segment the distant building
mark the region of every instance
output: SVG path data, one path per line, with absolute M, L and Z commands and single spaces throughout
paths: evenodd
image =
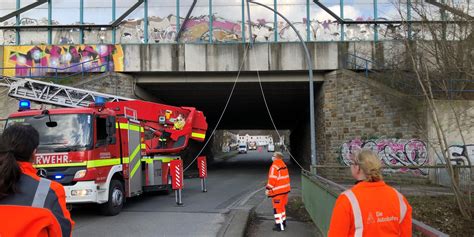
M 241 143 L 255 142 L 260 146 L 265 146 L 269 144 L 273 144 L 273 137 L 269 135 L 261 135 L 251 136 L 248 134 L 244 135 L 238 135 L 238 142 Z

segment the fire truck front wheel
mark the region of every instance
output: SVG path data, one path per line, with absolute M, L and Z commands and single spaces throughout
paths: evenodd
M 122 209 L 124 203 L 125 197 L 124 188 L 122 182 L 118 180 L 111 180 L 110 184 L 109 193 L 109 198 L 107 203 L 101 204 L 100 209 L 101 213 L 104 215 L 109 216 L 113 216 L 119 214 Z

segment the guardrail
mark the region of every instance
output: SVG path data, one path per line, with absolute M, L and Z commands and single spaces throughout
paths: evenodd
M 102 73 L 110 71 L 110 67 L 109 60 L 105 57 L 101 57 L 96 59 L 95 59 L 73 64 L 69 66 L 65 67 L 36 66 L 32 67 L 28 66 L 4 67 L 0 68 L 4 75 L 9 74 L 13 74 L 8 71 L 14 71 L 14 77 L 18 78 L 22 78 L 41 79 L 48 78 L 52 79 L 56 81 L 71 78 L 78 76 L 83 80 L 88 73 Z
M 343 186 L 317 175 L 312 174 L 307 171 L 302 171 L 302 194 L 305 207 L 315 224 L 324 236 L 326 236 L 329 229 L 330 221 L 334 205 L 337 198 L 346 188 Z M 414 219 L 413 220 L 413 230 L 415 230 L 422 234 L 422 236 L 437 237 L 444 237 L 448 235 L 439 231 L 434 228 Z
M 372 70 L 370 69 L 378 67 L 379 65 L 373 61 L 354 54 L 347 54 L 347 62 L 346 60 L 347 65 L 347 69 L 363 70 L 365 74 L 366 78 L 368 78 L 370 70 L 371 72 Z

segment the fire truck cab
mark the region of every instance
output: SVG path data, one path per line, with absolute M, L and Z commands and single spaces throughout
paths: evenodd
M 184 107 L 175 107 L 143 101 L 126 101 L 124 102 L 100 102 L 88 107 L 74 108 L 62 108 L 46 110 L 36 110 L 22 109 L 18 112 L 11 114 L 6 122 L 6 126 L 16 123 L 25 123 L 30 124 L 37 129 L 40 135 L 40 142 L 34 163 L 39 175 L 58 182 L 64 186 L 66 195 L 66 203 L 71 204 L 95 203 L 100 205 L 101 212 L 106 215 L 115 215 L 120 212 L 127 197 L 133 197 L 148 191 L 170 190 L 169 161 L 176 159 L 180 159 L 179 152 L 187 147 L 188 138 L 203 141 L 207 125 L 202 112 Z M 182 129 L 175 129 L 167 122 L 174 117 L 166 115 L 170 110 L 188 119 Z M 163 142 L 165 136 L 169 140 Z

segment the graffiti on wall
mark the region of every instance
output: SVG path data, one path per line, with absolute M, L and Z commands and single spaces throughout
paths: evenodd
M 169 16 L 165 18 L 155 17 L 150 17 L 149 22 L 149 42 L 152 43 L 163 43 L 174 42 L 175 38 L 177 34 L 176 19 L 177 18 L 172 15 Z M 136 32 L 139 33 L 139 31 Z
M 149 42 L 156 43 L 165 42 L 174 42 L 176 34 L 176 16 L 170 14 L 167 18 L 153 17 L 149 17 Z M 212 37 L 214 42 L 225 42 L 242 41 L 242 21 L 231 21 L 221 17 L 213 16 L 213 23 Z M 184 19 L 180 17 L 180 21 L 183 28 L 183 34 L 180 41 L 187 42 L 196 42 L 209 41 L 209 16 L 203 15 L 204 16 L 191 17 L 186 24 L 183 25 Z M 309 22 L 310 28 L 309 32 L 312 40 L 319 41 L 339 41 L 341 38 L 341 25 L 335 20 L 328 19 L 323 21 L 313 20 Z M 120 25 L 121 32 L 120 37 L 121 43 L 132 42 L 143 42 L 143 19 L 138 19 L 125 22 Z M 375 32 L 374 26 L 368 24 L 355 24 L 351 25 L 345 25 L 344 32 L 344 39 L 353 41 L 366 40 L 373 40 Z M 266 42 L 274 40 L 274 23 L 263 19 L 257 19 L 251 22 L 252 30 L 252 35 L 255 40 L 259 42 Z M 389 25 L 380 25 L 377 30 L 380 39 L 402 39 L 407 36 L 407 31 L 403 26 L 399 25 L 387 24 Z M 278 31 L 278 41 L 298 41 L 297 35 L 286 22 L 279 21 L 277 25 Z M 307 21 L 305 17 L 300 21 L 292 22 L 301 35 L 305 38 L 307 31 L 306 27 Z M 415 39 L 420 31 L 415 25 L 412 29 L 413 35 Z M 373 19 L 358 17 L 356 20 L 360 21 Z M 249 30 L 246 29 L 246 38 L 249 39 Z M 383 18 L 377 20 L 388 20 Z
M 177 17 L 171 14 L 167 17 L 149 16 L 148 21 L 148 35 L 149 43 L 163 43 L 174 42 L 177 32 Z M 191 17 L 183 26 L 184 18 L 180 16 L 180 23 L 183 28 L 181 42 L 209 42 L 210 32 L 209 25 L 210 19 L 208 15 Z M 213 16 L 212 37 L 214 42 L 229 42 L 242 41 L 242 22 L 229 20 L 218 16 Z M 341 25 L 333 19 L 321 20 L 312 19 L 309 23 L 310 27 L 309 31 L 311 40 L 318 41 L 339 41 L 341 37 Z M 116 29 L 117 43 L 144 43 L 144 18 L 123 21 Z M 374 26 L 369 24 L 349 24 L 344 26 L 344 39 L 349 41 L 368 40 L 373 40 L 375 32 Z M 252 19 L 252 36 L 256 41 L 263 42 L 274 41 L 274 22 L 263 19 Z M 404 39 L 407 35 L 407 30 L 403 25 L 380 24 L 377 29 L 379 39 Z M 79 29 L 54 29 L 53 34 L 53 44 L 74 44 L 79 42 Z M 111 30 L 99 29 L 92 29 L 84 32 L 84 42 L 94 44 L 111 42 Z M 277 24 L 279 41 L 297 41 L 298 37 L 286 22 L 280 21 Z M 21 37 L 22 44 L 35 44 L 46 43 L 47 38 L 34 37 L 35 34 L 28 35 L 26 30 Z M 0 31 L 0 44 L 8 45 L 15 43 L 15 32 L 11 30 Z M 307 18 L 302 18 L 292 22 L 302 36 L 306 39 L 307 29 Z M 46 24 L 46 19 L 21 18 L 20 25 L 39 25 Z M 412 38 L 420 38 L 423 30 L 415 25 L 412 26 Z M 249 37 L 249 30 L 245 25 L 247 41 Z M 359 17 L 354 20 L 373 20 Z M 6 22 L 5 25 L 13 25 L 13 22 Z M 388 20 L 383 17 L 376 20 Z M 54 20 L 53 25 L 60 24 Z
M 342 33 L 345 40 L 354 41 L 358 41 L 373 40 L 376 30 L 379 39 L 389 39 L 400 40 L 408 37 L 408 28 L 400 24 L 381 24 L 375 29 L 373 25 L 367 24 L 346 24 Z M 165 18 L 153 16 L 148 19 L 149 24 L 148 37 L 150 43 L 162 43 L 173 42 L 177 33 L 177 19 L 175 15 L 170 15 Z M 205 42 L 210 40 L 209 27 L 210 23 L 208 15 L 190 17 L 187 23 L 183 25 L 185 19 L 180 17 L 180 23 L 183 28 L 182 42 Z M 213 16 L 213 23 L 212 36 L 214 42 L 225 42 L 242 41 L 242 21 L 231 21 L 219 16 Z M 314 19 L 309 22 L 309 31 L 311 40 L 318 41 L 339 41 L 341 38 L 341 24 L 334 20 L 330 19 L 321 21 Z M 120 43 L 135 42 L 144 42 L 143 19 L 126 20 L 119 26 L 120 36 Z M 252 19 L 251 25 L 252 29 L 252 36 L 256 41 L 263 42 L 274 41 L 274 22 L 263 19 Z M 277 37 L 279 41 L 298 41 L 297 35 L 286 22 L 280 21 L 277 23 L 278 33 Z M 413 39 L 422 39 L 429 40 L 430 34 L 419 25 L 412 25 L 411 32 Z M 307 29 L 307 19 L 302 17 L 301 21 L 293 21 L 292 23 L 302 36 L 306 39 Z M 357 17 L 356 19 L 345 19 L 359 21 L 370 20 L 374 20 L 370 18 Z M 248 41 L 250 33 L 246 24 L 246 37 Z M 382 21 L 389 19 L 383 18 L 376 19 Z
M 468 144 L 464 145 L 452 145 L 447 148 L 451 156 L 451 164 L 454 165 L 461 166 L 470 165 L 474 164 L 474 144 Z M 461 189 L 466 190 L 470 189 L 473 181 L 472 176 L 473 168 L 461 168 L 457 169 L 458 173 L 457 177 L 456 177 Z M 450 176 L 447 171 L 440 171 L 439 174 L 439 179 L 445 181 L 450 180 Z M 443 159 L 439 159 L 440 163 L 445 163 Z
M 80 35 L 78 27 L 69 29 L 53 29 L 52 34 L 52 44 L 76 44 L 80 42 Z M 91 44 L 102 44 L 111 43 L 111 30 L 91 28 L 84 31 L 84 42 Z M 21 44 L 26 44 L 30 45 L 43 44 L 47 43 L 48 38 L 47 37 L 46 31 L 40 32 L 36 31 L 22 30 L 20 33 Z M 0 45 L 15 45 L 16 41 L 16 35 L 15 30 L 0 30 Z M 48 25 L 48 19 L 43 17 L 44 18 L 37 19 L 26 17 L 20 18 L 19 25 L 22 26 Z M 2 23 L 5 26 L 11 26 L 15 25 L 15 21 L 7 21 Z M 53 20 L 51 25 L 60 25 L 58 21 Z M 93 25 L 93 23 L 84 22 L 84 24 L 88 24 Z M 79 25 L 79 22 L 75 23 Z
M 24 31 L 20 33 L 21 37 L 25 38 L 23 42 L 24 44 L 29 43 L 44 43 L 47 39 L 47 34 L 39 36 L 38 31 Z M 16 34 L 15 30 L 0 30 L 0 44 L 5 45 L 14 45 L 16 42 Z M 27 17 L 22 17 L 19 21 L 19 25 L 21 26 L 44 25 L 48 25 L 48 19 L 44 17 L 38 19 Z M 15 21 L 11 20 L 3 22 L 3 26 L 11 26 L 15 25 Z M 52 21 L 52 25 L 57 25 L 60 24 L 56 21 Z
M 148 39 L 150 43 L 165 43 L 174 42 L 177 34 L 177 19 L 175 15 L 170 15 L 166 18 L 154 17 L 149 17 L 149 22 Z M 183 31 L 180 40 L 182 42 L 204 42 L 209 41 L 210 34 L 209 23 L 209 17 L 206 15 L 196 17 L 192 17 L 184 24 L 184 19 L 180 18 L 180 23 L 183 28 Z M 213 41 L 221 42 L 238 41 L 242 41 L 241 23 L 232 22 L 216 16 L 213 20 L 213 28 L 212 33 Z M 132 20 L 123 22 L 118 28 L 119 36 L 118 43 L 144 42 L 144 33 L 143 29 L 144 23 L 142 19 Z
M 291 21 L 303 38 L 307 38 L 306 34 L 309 33 L 312 41 L 340 41 L 342 33 L 345 41 L 358 41 L 373 40 L 376 31 L 380 40 L 398 40 L 405 39 L 408 35 L 409 28 L 402 24 L 379 24 L 376 29 L 372 24 L 346 24 L 341 32 L 342 25 L 334 19 L 309 19 L 304 17 Z M 149 16 L 148 21 L 148 35 L 149 43 L 163 43 L 174 42 L 177 32 L 177 17 L 171 13 L 168 17 Z M 217 42 L 227 42 L 242 41 L 243 30 L 241 20 L 232 21 L 220 16 L 214 15 L 212 19 L 212 41 Z M 181 42 L 209 42 L 210 32 L 209 26 L 210 18 L 208 14 L 199 16 L 192 16 L 184 26 L 184 17 L 179 18 L 180 24 L 183 28 Z M 144 18 L 124 20 L 116 29 L 116 43 L 144 43 Z M 274 41 L 274 21 L 256 18 L 251 20 L 252 36 L 258 42 Z M 91 29 L 84 31 L 84 42 L 88 44 L 98 44 L 111 43 L 112 30 L 102 29 Z M 53 29 L 53 44 L 74 44 L 80 42 L 78 29 Z M 283 21 L 277 21 L 278 32 L 277 37 L 279 41 L 298 41 L 298 37 L 288 24 Z M 412 24 L 410 30 L 412 39 L 432 40 L 430 30 L 421 24 Z M 21 44 L 37 44 L 46 43 L 47 39 L 46 34 L 39 38 L 37 32 L 32 30 L 30 35 L 27 31 L 22 31 Z M 0 44 L 6 45 L 15 44 L 15 30 L 0 30 Z M 48 25 L 47 19 L 21 18 L 20 25 Z M 456 33 L 456 24 L 447 24 L 447 33 L 449 38 L 461 38 Z M 368 17 L 358 17 L 354 19 L 346 18 L 345 20 L 363 21 L 375 19 Z M 246 23 L 245 36 L 249 40 L 249 31 Z M 14 20 L 2 23 L 6 25 L 15 25 Z M 378 21 L 388 21 L 388 18 L 377 18 Z M 58 25 L 61 23 L 53 20 L 52 25 Z M 309 22 L 309 32 L 306 28 Z
M 452 164 L 459 165 L 469 165 L 469 160 L 471 164 L 474 164 L 474 144 L 467 144 L 465 145 L 450 145 L 448 149 L 451 155 L 451 160 Z
M 219 17 L 214 17 L 212 25 L 213 29 L 212 36 L 214 41 L 221 42 L 225 42 L 238 41 L 242 40 L 242 36 L 241 23 L 229 21 L 223 18 Z M 197 40 L 208 41 L 210 36 L 209 31 L 209 25 L 210 25 L 208 16 L 202 16 L 198 18 L 191 19 L 183 26 L 184 28 L 183 41 L 193 41 Z
M 56 72 L 56 69 L 61 70 L 58 72 L 76 72 L 85 71 L 92 72 L 115 71 L 123 71 L 123 51 L 121 45 L 67 45 L 61 46 L 53 45 L 49 46 L 43 45 L 38 45 L 34 46 L 4 46 L 4 67 L 3 74 L 6 76 L 16 76 L 20 77 L 33 76 L 43 76 L 50 72 Z
M 354 139 L 341 145 L 339 161 L 344 165 L 349 166 L 349 161 L 356 153 L 358 151 L 362 149 L 368 149 L 374 152 L 388 169 L 383 170 L 390 172 L 400 172 L 405 173 L 412 170 L 415 174 L 427 175 L 426 171 L 422 169 L 423 165 L 428 165 L 428 154 L 426 145 L 423 141 L 416 139 L 404 140 L 406 139 L 377 139 L 364 141 L 360 139 Z M 395 167 L 393 166 L 402 167 L 398 169 L 390 169 L 390 167 Z M 407 166 L 406 169 L 402 166 Z

